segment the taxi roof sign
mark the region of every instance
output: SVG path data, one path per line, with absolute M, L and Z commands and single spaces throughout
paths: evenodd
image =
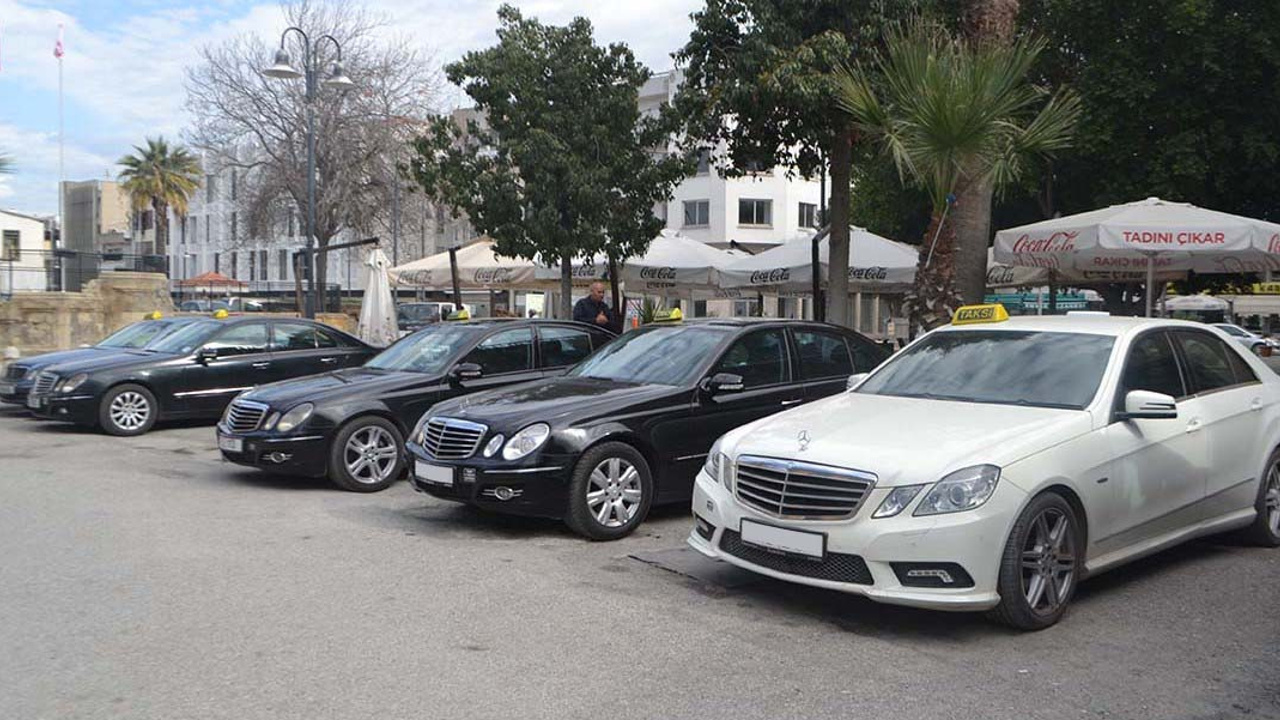
M 683 315 L 680 308 L 675 308 L 667 312 L 657 313 L 654 318 L 654 322 L 679 322 L 683 320 Z
M 448 314 L 445 319 L 447 321 L 463 321 L 471 319 L 470 312 L 465 308 Z
M 957 309 L 952 319 L 952 325 L 958 325 L 1002 322 L 1009 319 L 1009 315 L 1002 303 L 964 306 Z

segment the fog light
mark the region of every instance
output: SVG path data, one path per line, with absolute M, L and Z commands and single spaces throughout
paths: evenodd
M 912 578 L 936 578 L 945 584 L 949 585 L 954 584 L 954 580 L 950 574 L 946 570 L 938 569 L 914 569 L 907 571 L 907 577 Z
M 494 489 L 494 497 L 498 500 L 503 501 L 507 501 L 513 498 L 515 494 L 511 487 L 501 486 Z
M 975 586 L 973 580 L 964 568 L 955 563 L 938 562 L 934 563 L 904 562 L 895 562 L 891 565 L 901 584 L 907 587 L 942 588 L 967 588 Z
M 267 457 L 268 461 L 278 464 L 285 462 L 291 459 L 292 455 L 281 452 L 272 452 Z
M 704 540 L 710 541 L 714 534 L 715 526 L 700 516 L 695 513 L 696 532 Z

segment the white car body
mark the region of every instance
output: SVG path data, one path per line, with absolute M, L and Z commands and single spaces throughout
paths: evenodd
M 699 522 L 687 542 L 701 553 L 774 578 L 866 596 L 884 602 L 944 610 L 985 610 L 999 604 L 998 579 L 1002 555 L 1016 520 L 1033 497 L 1052 488 L 1067 498 L 1084 520 L 1084 577 L 1195 537 L 1252 524 L 1269 454 L 1280 442 L 1280 376 L 1235 343 L 1224 344 L 1243 359 L 1258 380 L 1176 400 L 1177 419 L 1116 419 L 1117 388 L 1131 344 L 1145 332 L 1160 328 L 1200 330 L 1226 341 L 1227 335 L 1194 322 L 1083 315 L 1024 317 L 994 323 L 940 328 L 935 334 L 975 329 L 1078 333 L 1115 337 L 1110 356 L 1093 400 L 1080 410 L 866 394 L 853 390 L 757 421 L 724 435 L 718 446 L 732 490 L 704 469 L 697 477 L 692 506 Z M 735 470 L 745 455 L 858 471 L 874 477 L 874 485 L 850 517 L 842 519 L 799 519 L 768 512 L 743 500 Z M 924 516 L 912 514 L 933 486 L 926 487 L 895 517 L 871 518 L 894 487 L 933 483 L 959 469 L 986 464 L 1000 467 L 999 478 L 987 501 L 974 509 Z M 906 587 L 890 563 L 926 564 L 957 563 L 972 577 L 972 587 Z M 860 557 L 872 582 L 833 581 L 813 563 L 844 561 L 837 554 Z M 821 534 L 823 561 L 807 560 L 792 552 L 818 540 L 786 531 Z M 756 539 L 756 545 L 741 545 L 744 521 Z M 910 350 L 910 345 L 871 373 L 872 378 Z M 736 544 L 738 556 L 725 549 L 725 540 Z M 781 530 L 763 530 L 752 521 Z
M 1263 337 L 1244 328 L 1234 324 L 1226 323 L 1213 323 L 1212 326 L 1221 330 L 1233 340 L 1250 349 L 1260 345 L 1267 345 L 1273 347 L 1280 347 L 1280 343 L 1272 339 Z

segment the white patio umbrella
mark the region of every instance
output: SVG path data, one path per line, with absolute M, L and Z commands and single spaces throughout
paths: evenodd
M 671 296 L 684 296 L 696 293 L 715 294 L 719 270 L 738 258 L 739 254 L 714 248 L 700 241 L 684 236 L 673 230 L 664 229 L 652 242 L 643 256 L 627 259 L 622 265 L 619 274 L 629 294 L 641 294 Z
M 493 241 L 486 237 L 481 237 L 456 250 L 460 286 L 464 289 L 524 289 L 536 286 L 535 263 L 528 260 L 499 256 L 493 249 Z M 395 284 L 438 290 L 451 290 L 452 282 L 449 252 L 443 252 L 391 268 L 388 273 Z
M 1040 267 L 1072 273 L 1097 271 L 1146 272 L 1146 315 L 1152 314 L 1156 272 L 1179 272 L 1222 273 L 1261 272 L 1280 268 L 1280 225 L 1155 198 L 1148 199 L 999 231 L 996 235 L 995 259 L 1015 265 Z
M 813 280 L 812 249 L 813 232 L 807 231 L 779 246 L 758 254 L 741 258 L 723 267 L 719 272 L 721 288 L 748 287 L 771 293 L 811 293 Z M 886 292 L 905 290 L 912 284 L 918 259 L 918 248 L 884 238 L 854 226 L 851 230 L 849 281 L 851 291 Z M 824 229 L 821 234 L 819 249 L 821 278 L 828 277 L 829 240 Z
M 360 313 L 357 334 L 359 338 L 376 347 L 386 347 L 395 342 L 399 335 L 394 302 L 391 291 L 388 273 L 390 262 L 380 248 L 375 247 L 366 259 L 367 277 Z
M 1193 295 L 1171 297 L 1164 302 L 1165 311 L 1202 312 L 1226 312 L 1230 310 L 1230 304 L 1225 300 L 1208 295 L 1199 294 Z

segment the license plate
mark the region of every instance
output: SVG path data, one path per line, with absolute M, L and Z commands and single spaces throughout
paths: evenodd
M 743 518 L 739 529 L 742 542 L 770 550 L 822 559 L 825 554 L 825 534 L 793 530 L 755 522 Z
M 26 403 L 28 408 L 35 409 L 39 409 L 44 406 L 44 397 L 29 394 Z
M 415 461 L 415 474 L 420 480 L 435 484 L 451 486 L 454 484 L 454 469 L 451 467 L 433 465 L 419 461 Z
M 16 389 L 16 385 L 9 383 L 0 383 L 0 394 L 10 395 L 14 393 Z
M 223 436 L 218 436 L 218 446 L 220 450 L 235 453 L 239 453 L 243 452 L 243 439 Z

